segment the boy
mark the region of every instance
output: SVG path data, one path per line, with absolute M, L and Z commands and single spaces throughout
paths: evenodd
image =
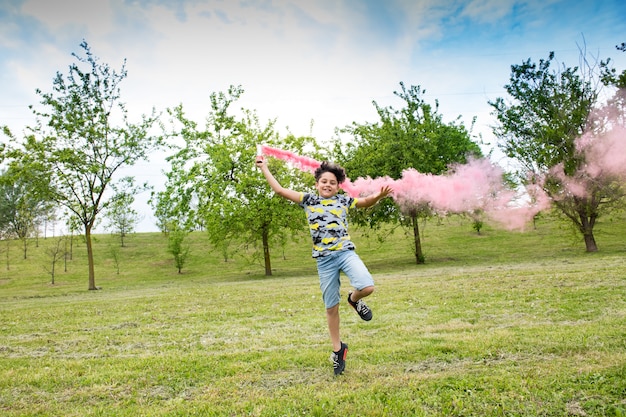
M 336 164 L 325 162 L 314 172 L 317 195 L 299 192 L 282 187 L 270 172 L 263 156 L 257 156 L 256 164 L 261 170 L 274 192 L 284 198 L 300 205 L 306 213 L 313 242 L 312 256 L 316 259 L 323 299 L 326 307 L 327 322 L 333 349 L 331 356 L 335 375 L 341 375 L 344 370 L 348 346 L 341 341 L 339 332 L 340 272 L 343 271 L 347 275 L 354 290 L 348 294 L 347 300 L 363 320 L 369 321 L 372 317 L 372 312 L 362 299 L 370 295 L 374 290 L 374 283 L 370 273 L 355 251 L 355 247 L 348 233 L 347 211 L 355 207 L 365 208 L 372 206 L 391 193 L 390 187 L 383 187 L 378 194 L 360 198 L 354 198 L 338 193 L 341 184 L 346 178 L 344 169 Z

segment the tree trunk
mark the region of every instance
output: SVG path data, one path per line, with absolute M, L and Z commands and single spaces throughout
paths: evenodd
M 420 236 L 419 229 L 419 221 L 417 215 L 413 215 L 411 218 L 411 223 L 412 221 L 414 239 L 416 263 L 419 264 L 424 264 L 424 257 L 422 251 Z
M 262 235 L 262 240 L 264 257 L 265 271 L 265 276 L 271 276 L 272 274 L 270 254 L 269 241 L 269 233 L 267 228 L 263 228 Z
M 595 224 L 595 216 L 587 216 L 581 213 L 580 217 L 581 221 L 581 231 L 583 235 L 586 247 L 586 252 L 597 252 L 598 248 L 593 233 L 593 228 Z
M 593 233 L 588 233 L 590 234 L 585 234 L 584 237 L 586 248 L 586 252 L 597 252 L 598 250 Z
M 10 239 L 7 238 L 6 241 L 7 245 L 6 254 L 6 270 L 9 271 L 10 269 L 10 259 L 9 255 L 10 247 Z
M 98 289 L 95 284 L 95 270 L 94 265 L 93 250 L 91 236 L 91 225 L 85 225 L 85 236 L 87 248 L 88 263 L 89 275 L 89 285 L 88 290 L 96 290 Z

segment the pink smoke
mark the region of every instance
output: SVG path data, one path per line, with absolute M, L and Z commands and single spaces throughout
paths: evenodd
M 448 174 L 437 176 L 430 175 L 431 184 L 424 187 L 427 198 L 435 210 L 442 212 L 465 212 L 477 209 L 484 209 L 492 204 L 495 196 L 499 195 L 503 190 L 502 177 L 502 170 L 485 159 L 472 160 L 467 164 L 454 166 Z M 403 176 L 404 182 L 409 182 L 404 186 L 411 186 L 406 170 Z M 413 175 L 424 176 L 412 170 L 408 171 Z
M 564 170 L 563 164 L 558 164 L 550 169 L 547 176 L 557 179 L 561 186 L 559 194 L 551 195 L 553 199 L 558 201 L 571 196 L 583 198 L 587 197 L 594 184 L 603 183 L 614 181 L 626 182 L 626 127 L 618 124 L 612 124 L 611 129 L 599 134 L 588 131 L 575 141 L 576 150 L 584 159 L 584 164 L 573 175 L 567 175 Z
M 377 193 L 385 186 L 392 188 L 392 196 L 401 209 L 405 210 L 422 205 L 427 205 L 433 210 L 440 213 L 460 213 L 481 210 L 498 222 L 511 229 L 521 229 L 538 211 L 543 210 L 545 206 L 536 203 L 525 207 L 514 205 L 515 193 L 505 188 L 502 181 L 503 170 L 486 159 L 475 159 L 464 165 L 456 165 L 448 175 L 423 174 L 413 169 L 403 171 L 401 179 L 395 180 L 388 177 L 374 178 L 358 178 L 353 182 L 348 177 L 341 187 L 351 197 L 361 197 Z M 321 163 L 311 158 L 300 156 L 294 153 L 263 145 L 261 149 L 263 154 L 281 159 L 304 171 L 314 172 Z
M 588 122 L 590 129 L 574 142 L 576 151 L 583 159 L 585 163 L 572 175 L 565 175 L 562 163 L 550 169 L 548 175 L 559 180 L 562 189 L 559 195 L 552 196 L 557 200 L 570 196 L 586 197 L 594 185 L 613 181 L 626 182 L 626 127 L 624 123 L 626 116 L 623 107 L 619 107 L 619 100 L 611 100 L 606 104 L 596 109 L 589 115 Z M 616 96 L 624 94 L 624 90 L 616 92 Z
M 293 165 L 299 169 L 305 172 L 313 173 L 321 164 L 321 163 L 311 158 L 306 157 L 295 154 L 295 153 L 280 149 L 271 147 L 265 145 L 261 145 L 260 148 L 261 152 L 266 155 L 275 157 L 279 159 L 283 160 Z
M 500 196 L 496 198 L 496 203 L 489 207 L 484 208 L 487 217 L 497 222 L 509 230 L 523 230 L 530 220 L 539 213 L 551 207 L 551 200 L 545 192 L 539 183 L 531 183 L 525 187 L 525 192 L 523 196 L 518 196 L 511 190 L 503 191 Z
M 611 130 L 599 136 L 595 136 L 589 133 L 584 135 L 576 141 L 576 147 L 577 151 L 585 155 L 586 164 L 582 171 L 592 178 L 597 178 L 607 175 L 622 179 L 626 179 L 626 127 L 622 125 L 615 125 Z
M 321 162 L 305 156 L 301 156 L 289 151 L 284 150 L 264 145 L 260 145 L 260 151 L 265 155 L 275 157 L 291 164 L 295 167 L 305 172 L 314 173 L 317 168 L 321 165 Z M 355 197 L 371 194 L 380 190 L 380 187 L 377 188 L 367 189 L 369 187 L 360 187 L 352 183 L 350 179 L 346 177 L 346 180 L 341 184 L 341 188 L 350 196 Z

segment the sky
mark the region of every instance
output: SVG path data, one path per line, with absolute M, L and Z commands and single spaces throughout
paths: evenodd
M 81 53 L 80 43 L 85 39 L 96 56 L 113 69 L 120 69 L 125 59 L 128 75 L 121 85 L 122 101 L 126 103 L 132 120 L 140 121 L 138 116 L 182 104 L 188 115 L 202 125 L 210 109 L 209 94 L 226 91 L 230 85 L 239 85 L 246 91 L 235 106 L 256 111 L 261 121 L 275 119 L 278 132 L 314 136 L 322 144 L 333 138 L 335 128 L 357 123 L 377 122 L 373 100 L 380 105 L 402 107 L 394 93 L 402 82 L 407 86 L 418 85 L 427 91 L 423 98 L 433 105 L 436 99 L 445 122 L 460 118 L 468 128 L 476 117 L 473 133 L 483 137 L 485 154 L 492 149 L 494 162 L 506 165 L 507 161 L 498 154 L 491 127 L 496 125 L 488 101 L 507 96 L 504 87 L 509 82 L 511 67 L 530 59 L 536 63 L 554 51 L 557 61 L 571 67 L 579 65 L 580 50 L 586 51 L 588 59 L 611 59 L 618 72 L 626 69 L 626 54 L 614 48 L 626 40 L 626 2 L 620 0 L 179 0 L 0 0 L 0 125 L 7 125 L 18 136 L 35 121 L 28 107 L 41 101 L 35 89 L 50 93 L 56 73 L 67 74 L 69 65 L 75 62 L 72 53 Z M 132 171 L 138 182 L 148 182 L 157 190 L 163 189 L 164 171 L 168 169 L 162 154 L 154 154 L 149 162 L 138 164 Z M 135 208 L 143 217 L 136 231 L 156 231 L 155 221 L 147 202 L 149 194 L 138 195 Z

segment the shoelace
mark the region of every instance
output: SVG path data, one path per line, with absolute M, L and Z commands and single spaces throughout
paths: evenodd
M 369 311 L 369 309 L 365 303 L 360 300 L 356 302 L 356 309 L 358 313 L 360 313 L 367 314 Z
M 334 353 L 331 353 L 330 359 L 333 363 L 333 367 L 335 368 L 339 367 L 339 355 L 333 352 Z

